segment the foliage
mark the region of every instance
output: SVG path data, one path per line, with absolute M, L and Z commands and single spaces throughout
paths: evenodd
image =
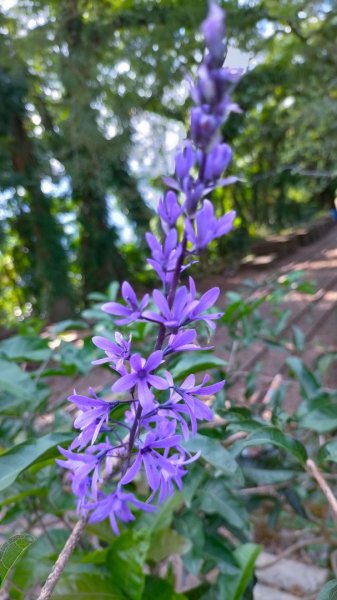
M 167 164 L 167 151 L 163 143 L 169 128 L 184 122 L 186 113 L 182 108 L 186 93 L 182 78 L 200 58 L 200 40 L 194 33 L 206 10 L 206 0 L 161 1 L 134 1 L 92 3 L 85 0 L 18 0 L 12 8 L 0 12 L 2 60 L 0 82 L 2 105 L 0 116 L 1 175 L 0 183 L 3 218 L 0 229 L 0 255 L 3 322 L 15 321 L 32 312 L 54 319 L 68 315 L 74 305 L 78 307 L 93 288 L 103 292 L 111 278 L 122 279 L 128 269 L 133 277 L 147 278 L 135 249 L 141 249 L 144 230 L 153 214 L 151 209 L 161 162 Z M 336 186 L 336 151 L 334 129 L 336 121 L 336 61 L 333 54 L 336 29 L 332 1 L 261 0 L 250 2 L 226 1 L 230 36 L 229 61 L 232 47 L 248 53 L 238 59 L 250 60 L 248 70 L 235 95 L 243 111 L 224 126 L 225 138 L 234 145 L 236 160 L 232 170 L 243 179 L 235 188 L 213 194 L 220 213 L 235 207 L 239 215 L 235 236 L 221 244 L 214 254 L 243 253 L 250 237 L 261 234 L 261 228 L 278 231 L 311 218 L 317 209 L 332 209 Z M 134 242 L 124 243 L 120 236 L 120 210 Z M 145 144 L 142 128 L 151 131 Z
M 226 598 L 232 600 L 252 597 L 254 563 L 261 547 L 252 543 L 252 519 L 262 518 L 263 527 L 281 527 L 283 520 L 291 514 L 294 525 L 319 533 L 328 531 L 331 548 L 335 545 L 334 525 L 324 508 L 320 495 L 304 469 L 306 452 L 329 474 L 335 461 L 334 421 L 327 429 L 327 411 L 334 411 L 335 398 L 322 387 L 322 364 L 312 373 L 300 359 L 301 350 L 296 349 L 296 354 L 289 354 L 289 369 L 301 386 L 302 403 L 291 417 L 282 408 L 282 386 L 272 394 L 269 406 L 272 415 L 266 420 L 259 405 L 224 405 L 224 396 L 217 398 L 216 410 L 221 420 L 201 430 L 197 439 L 189 443 L 189 450 L 201 449 L 202 459 L 191 467 L 182 495 L 178 494 L 155 515 L 140 514 L 131 528 L 122 530 L 120 538 L 116 538 L 104 524 L 89 525 L 82 544 L 71 559 L 56 591 L 56 598 L 79 597 L 86 591 L 95 590 L 95 596 L 151 600 L 159 594 L 170 600 Z M 44 453 L 30 457 L 24 452 L 25 468 L 18 474 L 15 464 L 11 484 L 1 492 L 1 505 L 5 512 L 2 524 L 10 530 L 29 533 L 33 527 L 37 539 L 13 568 L 12 598 L 26 598 L 47 575 L 68 534 L 67 528 L 72 520 L 73 501 L 60 487 L 61 475 L 54 462 L 54 448 L 45 452 L 48 435 L 73 437 L 70 419 L 65 418 L 64 401 L 55 408 L 47 401 L 36 404 L 36 387 L 42 380 L 48 391 L 50 373 L 56 372 L 60 383 L 69 372 L 80 374 L 91 368 L 76 339 L 86 340 L 92 333 L 109 335 L 111 324 L 101 311 L 91 308 L 91 329 L 84 318 L 79 322 L 59 324 L 57 333 L 49 329 L 49 342 L 54 347 L 46 364 L 47 354 L 33 355 L 32 369 L 26 372 L 31 388 L 26 383 L 27 397 L 13 407 L 2 434 L 1 445 L 8 452 L 23 452 L 27 441 L 36 435 Z M 281 339 L 274 331 L 272 312 L 277 313 L 277 305 L 294 286 L 307 290 L 311 287 L 301 279 L 283 277 L 280 282 L 275 279 L 261 285 L 262 302 L 257 303 L 251 294 L 229 295 L 224 319 L 232 343 L 244 346 L 258 340 L 266 344 Z M 15 352 L 15 337 L 3 343 L 7 353 L 7 362 L 21 370 L 27 359 L 30 342 L 33 353 L 47 341 L 37 335 L 29 342 L 25 333 L 21 337 L 24 356 Z M 173 556 L 179 556 L 185 572 L 198 577 L 196 588 L 179 593 L 173 591 L 178 574 Z M 236 352 L 234 365 L 214 364 L 212 370 L 224 372 L 230 387 L 233 374 L 238 369 L 239 351 Z M 134 335 L 139 351 L 145 352 L 148 339 L 135 330 Z M 262 318 L 260 312 L 263 303 L 272 307 L 270 321 Z M 185 372 L 186 356 L 176 364 L 176 374 Z M 281 341 L 289 353 L 294 339 L 283 336 Z M 27 402 L 36 405 L 32 419 L 27 421 Z M 100 295 L 100 303 L 113 298 L 116 290 L 114 285 L 108 297 Z M 247 435 L 244 439 L 230 440 L 238 431 Z M 195 373 L 203 373 L 205 362 L 194 367 Z M 252 491 L 265 485 L 265 496 Z M 247 376 L 246 388 L 248 395 L 253 382 Z M 218 574 L 215 580 L 206 576 L 215 569 Z M 133 580 L 132 592 L 123 582 Z M 72 334 L 76 341 L 64 341 L 64 337 Z M 63 364 L 60 353 L 61 342 L 68 351 L 63 350 Z M 311 510 L 315 510 L 315 521 L 309 521 Z M 240 492 L 247 487 L 251 489 L 249 496 Z M 314 401 L 324 394 L 325 401 L 321 403 Z M 318 520 L 314 506 L 321 506 Z M 64 490 L 69 491 L 67 481 L 63 480 Z M 275 486 L 277 495 L 267 493 Z M 9 408 L 1 408 L 3 416 Z

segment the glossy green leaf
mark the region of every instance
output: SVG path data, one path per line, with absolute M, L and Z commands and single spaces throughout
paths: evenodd
M 144 530 L 127 530 L 124 532 L 112 542 L 107 558 L 107 566 L 109 569 L 114 588 L 120 591 L 128 600 L 140 600 L 144 591 L 145 579 L 144 566 L 150 543 L 150 531 Z
M 238 530 L 246 531 L 248 525 L 247 518 L 247 514 L 243 506 L 238 498 L 232 494 L 228 484 L 224 479 L 211 479 L 199 490 L 200 502 L 200 508 L 209 515 L 219 515 L 225 520 L 229 527 L 233 527 Z
M 3 392 L 14 396 L 22 401 L 25 401 L 33 399 L 37 389 L 35 384 L 31 377 L 17 365 L 14 363 L 0 358 L 0 393 Z M 3 405 L 1 403 L 1 409 L 3 409 Z
M 337 600 L 337 579 L 327 582 L 319 594 L 317 600 Z
M 268 444 L 277 446 L 289 453 L 302 464 L 304 464 L 307 458 L 307 452 L 303 445 L 295 439 L 283 433 L 282 431 L 275 427 L 263 427 L 249 435 L 247 438 L 233 444 L 232 449 L 235 456 L 238 456 L 244 448 L 251 446 L 258 446 Z
M 248 543 L 240 546 L 234 551 L 234 555 L 241 569 L 241 571 L 236 582 L 232 584 L 232 590 L 229 589 L 228 600 L 241 600 L 249 582 L 253 575 L 256 560 L 261 551 L 261 547 L 252 543 Z
M 63 333 L 63 332 L 71 330 L 77 330 L 79 329 L 84 330 L 88 328 L 88 324 L 84 321 L 78 320 L 68 319 L 59 322 L 51 327 L 50 330 L 54 335 Z
M 202 458 L 224 474 L 233 474 L 238 470 L 238 466 L 232 455 L 222 446 L 221 441 L 202 435 L 198 434 L 183 444 L 190 452 L 195 453 L 200 451 Z
M 57 445 L 66 443 L 72 440 L 72 435 L 64 433 L 48 434 L 42 437 L 27 441 L 11 448 L 4 453 L 0 455 L 0 490 L 4 489 L 13 483 L 20 474 L 23 471 L 38 461 L 44 460 L 49 450 L 54 449 Z M 55 451 L 55 456 L 58 454 Z M 48 453 L 48 458 L 50 458 Z
M 319 389 L 320 385 L 314 374 L 310 372 L 304 364 L 302 360 L 297 357 L 292 356 L 286 359 L 286 363 L 293 374 L 296 378 L 300 384 L 302 390 L 306 398 L 309 398 L 316 394 L 318 389 Z
M 325 392 L 323 392 L 312 399 L 303 404 L 298 413 L 299 416 L 298 423 L 300 427 L 310 429 L 317 432 L 322 433 L 331 431 L 337 428 L 337 397 Z
M 329 461 L 336 462 L 337 462 L 337 440 L 332 440 L 325 444 L 319 448 L 318 456 L 319 462 Z
M 52 352 L 48 346 L 47 340 L 45 340 L 37 336 L 27 336 L 17 335 L 0 342 L 0 354 L 4 354 L 9 360 L 13 360 L 31 362 L 40 362 L 48 360 L 51 356 Z
M 83 572 L 65 575 L 60 579 L 53 595 L 53 600 L 127 600 L 128 597 L 124 595 L 121 591 L 115 588 L 111 578 L 103 573 L 98 572 L 92 565 L 87 573 Z
M 187 600 L 187 597 L 183 594 L 177 593 L 169 582 L 160 578 L 155 576 L 150 575 L 146 577 L 144 593 L 143 592 L 142 600 Z
M 159 530 L 152 536 L 147 558 L 148 559 L 154 562 L 160 562 L 171 555 L 181 555 L 189 551 L 191 547 L 191 543 L 188 539 L 172 529 L 168 529 Z
M 298 326 L 294 325 L 292 327 L 293 339 L 293 343 L 297 352 L 303 352 L 305 347 L 305 336 L 303 332 Z
M 22 534 L 13 536 L 4 544 L 0 548 L 0 586 L 7 576 L 10 570 L 20 558 L 28 547 L 34 542 L 34 537 L 29 534 Z

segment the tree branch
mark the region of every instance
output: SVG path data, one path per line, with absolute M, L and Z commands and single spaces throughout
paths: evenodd
M 38 600 L 49 600 L 54 589 L 73 551 L 77 545 L 89 518 L 87 516 L 81 518 L 77 523 L 74 528 L 52 569 L 37 599 Z

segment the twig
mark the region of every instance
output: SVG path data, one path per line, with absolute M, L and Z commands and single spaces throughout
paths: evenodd
M 312 544 L 321 544 L 327 541 L 324 537 L 318 537 L 316 538 L 312 538 L 304 540 L 300 540 L 296 542 L 292 545 L 287 548 L 283 551 L 274 559 L 266 563 L 256 565 L 257 570 L 260 570 L 268 568 L 272 566 L 284 558 L 305 547 Z
M 330 487 L 324 478 L 322 474 L 313 460 L 309 459 L 306 462 L 307 470 L 311 476 L 315 479 L 326 498 L 331 508 L 333 517 L 337 524 L 337 500 L 335 496 Z
M 272 380 L 270 385 L 262 401 L 262 404 L 267 404 L 270 402 L 272 394 L 275 390 L 279 388 L 282 383 L 283 378 L 281 374 L 276 374 Z
M 278 490 L 287 487 L 289 484 L 290 480 L 273 484 L 266 485 L 262 485 L 254 487 L 241 488 L 238 492 L 241 495 L 252 495 L 256 494 L 259 495 L 263 495 L 267 494 L 275 496 L 279 496 Z
M 225 447 L 228 447 L 235 442 L 241 439 L 245 439 L 248 435 L 249 432 L 239 431 L 234 433 L 225 440 L 224 440 L 222 445 Z
M 52 569 L 37 599 L 38 600 L 49 600 L 54 589 L 72 553 L 79 541 L 81 535 L 88 521 L 88 517 L 82 517 L 77 523 L 74 528 Z

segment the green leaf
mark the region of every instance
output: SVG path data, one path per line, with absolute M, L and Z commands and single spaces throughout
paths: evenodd
M 46 361 L 51 356 L 52 352 L 48 346 L 48 342 L 47 341 L 36 336 L 24 336 L 16 335 L 18 336 L 13 336 L 5 340 L 0 343 L 0 354 L 4 354 L 8 359 L 12 360 L 32 362 L 39 362 Z
M 326 392 L 323 392 L 311 400 L 309 400 L 303 404 L 297 413 L 299 417 L 298 422 L 299 427 L 310 429 L 320 433 L 328 432 L 337 428 L 337 404 L 335 395 L 330 394 Z
M 174 366 L 171 371 L 174 378 L 182 378 L 190 374 L 194 374 L 214 368 L 225 368 L 226 362 L 210 352 L 190 352 L 188 353 L 183 353 L 182 356 Z
M 110 577 L 95 571 L 92 565 L 89 573 L 81 572 L 62 576 L 53 594 L 53 600 L 104 600 L 125 600 L 128 598 L 119 590 L 114 588 L 113 583 Z
M 7 394 L 11 394 L 23 401 L 31 400 L 34 396 L 37 390 L 36 386 L 29 374 L 22 370 L 19 366 L 12 362 L 0 358 L 0 393 L 3 392 Z
M 146 558 L 157 563 L 174 554 L 177 555 L 181 555 L 189 551 L 191 547 L 191 543 L 188 539 L 172 529 L 166 528 L 168 529 L 159 530 L 152 536 L 149 550 Z
M 248 527 L 247 516 L 246 512 L 240 500 L 235 496 L 231 492 L 226 481 L 222 479 L 210 479 L 200 490 L 200 508 L 208 514 L 215 515 L 220 515 L 225 520 L 229 527 L 233 527 L 237 530 L 246 531 Z
M 144 590 L 145 581 L 144 566 L 149 549 L 150 537 L 150 532 L 147 530 L 127 530 L 112 542 L 109 550 L 107 560 L 107 566 L 109 567 L 114 587 L 122 593 L 127 599 L 134 600 L 140 600 Z
M 13 576 L 13 584 L 23 591 L 22 595 L 17 596 L 21 600 L 25 600 L 28 588 L 38 583 L 44 582 L 51 570 L 60 551 L 61 551 L 69 536 L 69 532 L 63 529 L 54 529 L 48 528 L 48 532 L 36 539 L 35 543 L 30 546 L 25 554 L 16 567 Z
M 248 481 L 252 481 L 257 485 L 271 485 L 289 481 L 294 477 L 295 473 L 293 470 L 286 470 L 270 468 L 256 468 L 250 465 L 247 468 L 243 465 L 242 469 Z
M 137 520 L 137 528 L 149 530 L 148 531 L 150 535 L 154 535 L 158 531 L 168 528 L 172 523 L 175 512 L 183 506 L 183 501 L 182 494 L 177 492 L 153 513 L 142 512 Z
M 0 491 L 11 485 L 22 472 L 37 462 L 46 459 L 46 457 L 50 458 L 48 451 L 55 448 L 58 444 L 62 444 L 71 441 L 73 436 L 65 433 L 48 434 L 42 437 L 30 440 L 13 447 L 0 455 Z
M 167 581 L 155 576 L 150 575 L 146 577 L 144 593 L 141 600 L 187 600 L 187 597 L 185 595 L 175 592 L 171 584 Z
M 317 600 L 337 600 L 337 579 L 327 582 L 319 594 Z
M 297 352 L 303 352 L 305 347 L 305 336 L 303 332 L 300 328 L 295 325 L 292 326 L 293 338 L 293 343 Z
M 220 441 L 203 435 L 198 434 L 183 444 L 192 453 L 200 451 L 202 458 L 224 474 L 229 475 L 234 474 L 238 469 L 238 465 L 233 457 L 222 445 Z
M 195 463 L 193 467 L 189 471 L 188 475 L 185 479 L 182 491 L 183 498 L 186 506 L 189 508 L 196 493 L 198 489 L 203 482 L 207 475 L 203 465 Z
M 240 546 L 234 551 L 234 555 L 241 568 L 241 571 L 236 582 L 232 586 L 232 590 L 228 596 L 228 600 L 241 600 L 246 589 L 253 575 L 256 560 L 261 551 L 261 547 L 252 543 L 248 543 Z
M 50 329 L 51 333 L 55 335 L 71 330 L 77 330 L 79 329 L 84 330 L 88 328 L 88 324 L 85 321 L 68 319 L 59 322 L 51 327 Z
M 333 440 L 320 447 L 318 454 L 319 463 L 320 462 L 322 462 L 326 460 L 334 462 L 337 462 L 337 440 Z
M 292 456 L 302 464 L 304 464 L 307 458 L 307 454 L 306 450 L 302 444 L 293 438 L 285 434 L 280 430 L 275 427 L 264 427 L 255 431 L 246 438 L 233 444 L 232 449 L 234 456 L 238 456 L 242 451 L 245 448 L 249 446 L 257 446 L 267 444 L 275 445 L 290 453 Z
M 1 586 L 7 576 L 9 571 L 20 558 L 24 552 L 34 541 L 34 537 L 29 534 L 19 534 L 21 535 L 16 535 L 10 538 L 5 544 L 0 547 L 0 584 Z
M 289 357 L 286 359 L 286 363 L 290 369 L 290 370 L 299 382 L 302 390 L 305 396 L 309 398 L 316 394 L 318 389 L 320 388 L 320 384 L 314 375 L 307 369 L 302 360 L 297 357 Z

